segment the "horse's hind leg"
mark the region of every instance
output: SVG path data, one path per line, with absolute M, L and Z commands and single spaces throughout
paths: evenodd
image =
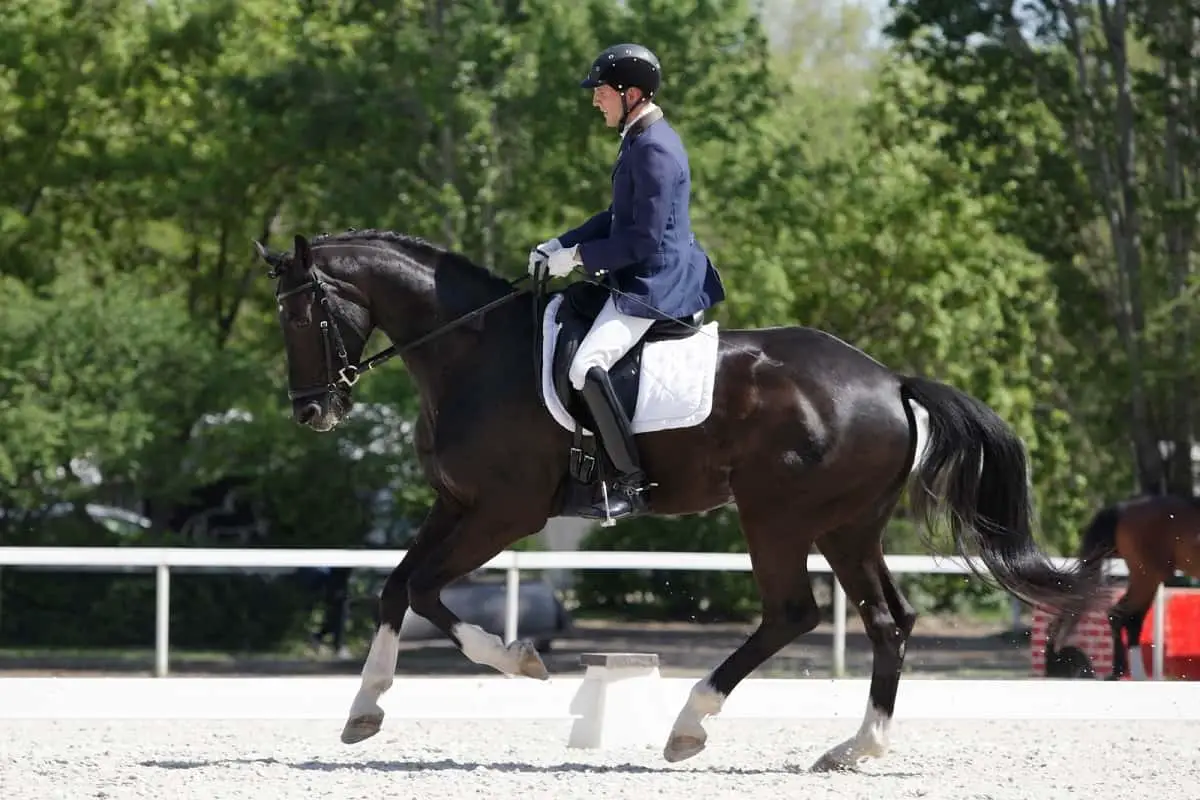
M 348 718 L 341 735 L 341 741 L 350 745 L 374 736 L 381 728 L 384 712 L 377 701 L 392 686 L 399 650 L 399 637 L 402 624 L 408 608 L 408 580 L 417 565 L 431 549 L 453 526 L 457 518 L 441 500 L 436 500 L 405 556 L 389 576 L 380 594 L 379 601 L 380 620 L 362 669 L 360 687 L 351 704 Z
M 750 513 L 745 502 L 739 502 L 739 512 L 761 598 L 762 612 L 759 624 L 752 634 L 709 675 L 694 685 L 687 701 L 676 718 L 664 749 L 664 758 L 670 762 L 677 762 L 698 754 L 704 749 L 707 737 L 702 721 L 707 716 L 717 714 L 733 689 L 756 668 L 797 637 L 814 629 L 819 622 L 819 610 L 813 596 L 807 566 L 807 558 L 812 540 L 796 534 L 796 516 L 781 509 L 764 514 Z
M 852 736 L 824 753 L 813 765 L 813 771 L 853 769 L 862 758 L 883 756 L 888 748 L 888 732 L 893 714 L 907 642 L 918 616 L 903 596 L 893 576 L 886 566 L 881 541 L 885 520 L 858 528 L 832 532 L 817 542 L 850 600 L 857 608 L 873 648 L 873 662 L 867 708 L 859 730 Z

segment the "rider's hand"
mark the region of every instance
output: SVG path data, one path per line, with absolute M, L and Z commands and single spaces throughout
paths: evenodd
M 547 268 L 550 275 L 554 277 L 561 277 L 569 274 L 574 267 L 581 263 L 578 254 L 578 246 L 564 249 L 560 248 L 551 253 L 547 263 Z
M 538 245 L 529 252 L 528 271 L 530 276 L 534 276 L 537 266 L 545 262 L 549 255 L 562 249 L 562 245 L 556 237 Z

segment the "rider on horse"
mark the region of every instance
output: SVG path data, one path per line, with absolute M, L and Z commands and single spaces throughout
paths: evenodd
M 563 277 L 577 267 L 609 288 L 609 297 L 578 350 L 570 366 L 569 382 L 581 394 L 596 422 L 597 432 L 618 474 L 612 486 L 607 514 L 602 503 L 592 508 L 595 518 L 614 518 L 644 512 L 647 483 L 630 424 L 614 394 L 607 371 L 641 339 L 655 320 L 685 319 L 722 301 L 725 295 L 720 276 L 692 232 L 689 218 L 690 174 L 688 156 L 680 138 L 653 101 L 660 86 L 661 69 L 656 55 L 636 43 L 611 46 L 598 55 L 580 86 L 593 90 L 592 104 L 603 112 L 607 126 L 616 128 L 622 137 L 612 177 L 611 205 L 577 227 L 532 249 L 528 262 L 531 276 L 543 262 L 550 276 Z

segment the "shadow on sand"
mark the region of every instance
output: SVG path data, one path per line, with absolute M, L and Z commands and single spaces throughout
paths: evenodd
M 179 770 L 233 767 L 247 765 L 278 765 L 302 771 L 333 772 L 344 770 L 357 772 L 366 771 L 389 773 L 431 772 L 470 772 L 481 769 L 507 773 L 550 774 L 564 773 L 577 774 L 666 774 L 674 772 L 687 771 L 729 775 L 786 775 L 810 772 L 807 766 L 790 765 L 768 768 L 700 767 L 651 766 L 635 764 L 591 764 L 575 762 L 566 762 L 558 764 L 536 764 L 516 762 L 480 762 L 445 759 L 426 761 L 391 761 L 375 760 L 352 762 L 339 762 L 316 760 L 291 762 L 268 757 L 264 758 L 239 758 L 204 760 L 184 760 L 158 759 L 139 762 L 140 766 L 169 770 Z M 855 773 L 864 777 L 892 778 L 921 777 L 915 773 L 903 772 Z M 810 773 L 815 775 L 836 773 Z

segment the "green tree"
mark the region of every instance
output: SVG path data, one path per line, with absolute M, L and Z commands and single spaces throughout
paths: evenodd
M 134 278 L 113 278 L 100 287 L 72 272 L 54 281 L 43 295 L 36 295 L 13 277 L 0 279 L 10 303 L 0 323 L 0 481 L 4 484 L 3 504 L 29 509 L 60 499 L 80 499 L 88 490 L 71 464 L 86 461 L 94 464 L 111 484 L 121 486 L 143 476 L 144 458 L 159 439 L 172 437 L 181 420 L 193 416 L 211 394 L 216 393 L 227 374 L 185 314 L 176 295 L 149 296 Z
M 1192 493 L 1191 439 L 1194 426 L 1192 328 L 1190 274 L 1195 242 L 1197 155 L 1195 147 L 1195 10 L 1185 5 L 1082 4 L 1069 0 L 1050 0 L 1025 5 L 1018 20 L 1014 7 L 965 1 L 946 3 L 907 0 L 893 4 L 897 14 L 888 34 L 923 67 L 965 99 L 955 105 L 960 116 L 959 139 L 996 154 L 1012 150 L 992 144 L 1015 133 L 1012 119 L 999 118 L 987 108 L 1022 109 L 1047 121 L 1044 132 L 1043 187 L 1022 179 L 1014 161 L 991 171 L 1030 193 L 1043 192 L 1041 201 L 1025 206 L 1065 225 L 1060 284 L 1085 303 L 1082 318 L 1096 307 L 1090 296 L 1103 297 L 1118 363 L 1107 383 L 1122 389 L 1115 395 L 1096 389 L 1124 411 L 1113 425 L 1132 449 L 1137 483 L 1143 491 Z M 1087 325 L 1074 335 L 1081 349 L 1099 349 Z M 1045 222 L 1029 227 L 1045 242 L 1052 238 Z M 1159 443 L 1168 443 L 1168 458 L 1161 457 Z

